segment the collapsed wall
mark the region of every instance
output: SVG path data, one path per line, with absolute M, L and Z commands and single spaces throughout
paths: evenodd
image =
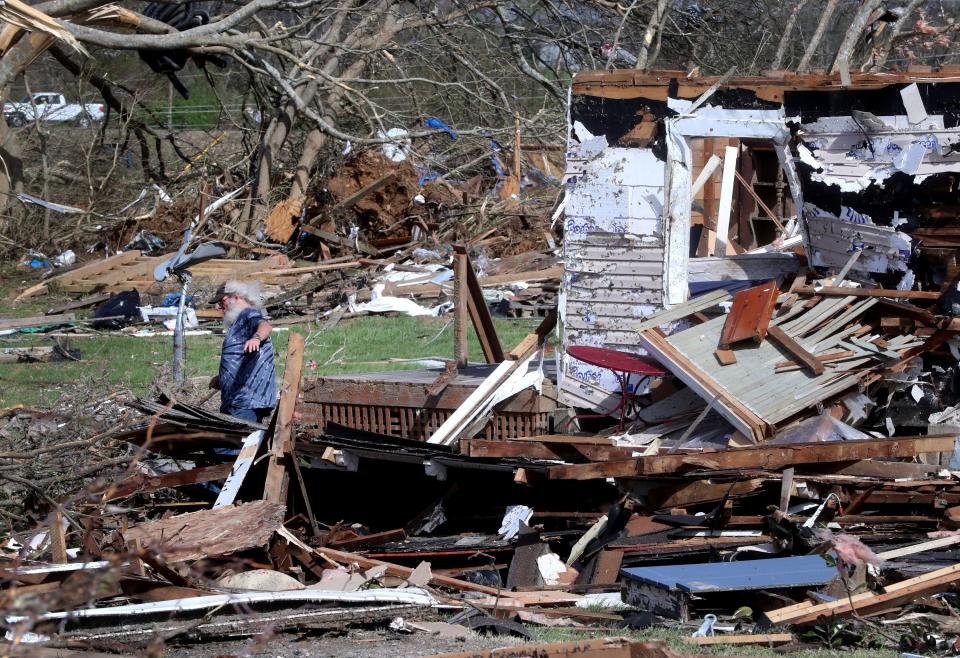
M 960 245 L 960 71 L 946 70 L 938 73 L 857 75 L 845 86 L 838 76 L 781 74 L 776 77 L 688 78 L 681 72 L 608 71 L 578 73 L 571 90 L 566 175 L 565 267 L 560 304 L 564 346 L 588 344 L 644 353 L 637 335 L 652 312 L 684 302 L 693 294 L 721 286 L 731 290 L 798 271 L 800 246 L 810 266 L 838 271 L 849 264 L 848 278 L 904 290 L 948 285 L 958 277 L 956 250 Z M 562 402 L 583 408 L 612 405 L 611 392 L 620 388 L 611 373 L 564 355 L 559 372 Z

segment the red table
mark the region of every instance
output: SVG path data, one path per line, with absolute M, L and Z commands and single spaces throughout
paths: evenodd
M 666 375 L 666 371 L 655 361 L 637 355 L 602 347 L 590 346 L 571 346 L 566 350 L 569 355 L 588 364 L 607 369 L 613 372 L 621 386 L 621 398 L 618 408 L 620 415 L 618 431 L 622 431 L 624 427 L 628 404 L 633 405 L 635 397 L 629 390 L 629 379 L 632 374 L 642 375 L 640 382 L 649 377 Z M 602 415 L 578 416 L 579 417 L 602 417 L 606 416 Z

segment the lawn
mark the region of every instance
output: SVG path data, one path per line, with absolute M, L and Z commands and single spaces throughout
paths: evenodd
M 41 334 L 16 334 L 0 337 L 0 347 L 20 347 L 51 344 L 54 339 L 81 351 L 81 362 L 0 364 L 0 408 L 18 404 L 46 408 L 55 403 L 66 387 L 89 386 L 88 392 L 102 391 L 104 397 L 122 387 L 138 395 L 150 395 L 156 384 L 168 377 L 172 350 L 172 337 L 134 337 L 113 332 L 81 337 L 52 337 Z M 306 335 L 305 376 L 349 372 L 417 368 L 420 364 L 403 361 L 428 357 L 453 358 L 453 330 L 450 318 L 427 318 L 368 316 L 344 321 L 327 330 L 315 324 L 299 324 L 289 329 Z M 197 394 L 204 390 L 210 377 L 217 372 L 221 336 L 187 336 L 186 344 L 187 384 Z M 494 319 L 504 349 L 512 347 L 538 323 L 534 320 Z M 272 335 L 278 358 L 278 374 L 282 376 L 289 331 L 281 327 Z M 472 360 L 482 360 L 482 352 L 475 336 L 471 331 L 469 344 Z M 0 316 L 30 315 L 17 308 L 15 313 L 0 308 Z M 34 313 L 42 307 L 34 305 Z

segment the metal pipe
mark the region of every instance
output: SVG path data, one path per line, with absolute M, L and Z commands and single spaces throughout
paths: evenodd
M 185 307 L 188 287 L 191 279 L 190 271 L 183 271 L 177 275 L 181 283 L 181 288 L 174 332 L 174 355 L 172 367 L 175 390 L 179 391 L 182 387 L 184 382 L 185 348 L 184 321 Z

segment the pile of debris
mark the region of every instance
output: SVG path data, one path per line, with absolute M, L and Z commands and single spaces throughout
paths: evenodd
M 117 476 L 56 505 L 43 526 L 7 542 L 6 593 L 17 610 L 4 619 L 16 641 L 147 642 L 158 634 L 171 642 L 295 629 L 387 624 L 393 633 L 453 633 L 450 624 L 530 638 L 538 625 L 616 636 L 658 624 L 681 628 L 689 645 L 770 644 L 884 645 L 912 653 L 955 652 L 960 516 L 960 465 L 957 461 L 960 332 L 954 300 L 960 278 L 952 236 L 959 201 L 955 80 L 948 71 L 927 76 L 792 76 L 720 80 L 631 72 L 582 73 L 574 82 L 565 192 L 562 255 L 525 249 L 493 261 L 466 237 L 429 207 L 411 212 L 402 168 L 377 176 L 344 172 L 328 202 L 304 203 L 275 213 L 276 226 L 323 238 L 319 264 L 294 266 L 274 256 L 257 261 L 208 261 L 204 275 L 213 282 L 243 270 L 275 287 L 269 310 L 296 318 L 343 318 L 358 312 L 452 312 L 455 351 L 446 368 L 302 377 L 304 338 L 291 331 L 280 403 L 269 425 L 248 423 L 170 398 L 131 401 L 144 420 L 110 434 L 136 455 Z M 78 270 L 59 285 L 83 294 L 149 285 L 154 260 L 132 254 L 113 270 Z M 674 655 L 663 646 L 612 639 L 510 648 L 510 655 Z M 514 346 L 501 344 L 490 315 L 505 301 L 516 312 L 544 317 L 539 327 Z M 465 336 L 473 325 L 486 363 L 469 363 Z M 438 623 L 438 610 L 458 613 Z

